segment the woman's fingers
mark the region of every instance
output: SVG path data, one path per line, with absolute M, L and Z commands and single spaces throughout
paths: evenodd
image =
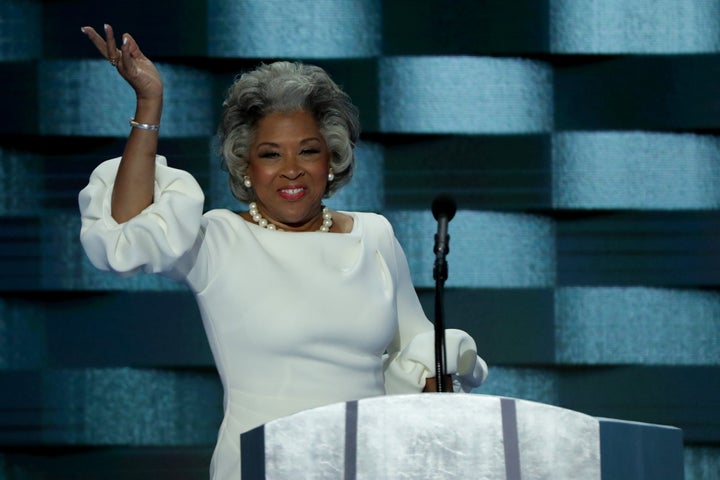
M 85 26 L 80 29 L 92 42 L 103 56 L 105 56 L 107 51 L 107 46 L 105 40 L 97 33 L 93 27 Z
M 126 35 L 125 33 L 125 41 L 127 45 L 127 47 L 129 51 L 134 57 L 137 56 L 142 55 L 142 54 L 138 45 L 134 38 L 131 34 L 127 33 Z
M 87 35 L 92 42 L 103 56 L 112 63 L 117 63 L 121 56 L 121 51 L 117 48 L 112 27 L 109 25 L 105 25 L 104 27 L 106 39 L 105 39 L 93 28 L 89 26 L 85 26 L 81 28 L 82 32 Z
M 123 58 L 131 61 L 143 57 L 137 44 L 134 39 L 129 33 L 125 33 L 122 38 L 122 43 L 121 50 Z
M 126 32 L 122 37 L 121 49 L 118 49 L 113 30 L 111 26 L 106 24 L 104 27 L 105 39 L 96 30 L 88 26 L 80 28 L 86 34 L 103 56 L 115 66 L 120 74 L 132 87 L 139 97 L 156 99 L 162 97 L 163 86 L 161 76 L 153 64 L 142 52 L 132 36 Z
M 112 64 L 116 65 L 122 55 L 121 51 L 117 48 L 113 30 L 109 24 L 105 24 L 104 26 L 106 37 L 106 57 Z
M 108 49 L 108 53 L 111 49 L 116 49 L 116 44 L 114 36 L 114 32 L 110 24 L 105 24 L 104 27 L 106 38 L 107 45 Z

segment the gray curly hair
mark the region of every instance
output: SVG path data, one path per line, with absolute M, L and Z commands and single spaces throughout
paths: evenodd
M 340 188 L 349 182 L 353 172 L 355 159 L 354 148 L 360 133 L 358 113 L 347 94 L 339 88 L 322 68 L 316 66 L 284 61 L 263 65 L 238 77 L 230 88 L 223 104 L 224 110 L 218 132 L 219 146 L 223 169 L 228 170 L 231 192 L 241 202 L 253 201 L 253 192 L 245 186 L 243 181 L 247 171 L 249 151 L 258 121 L 269 113 L 303 110 L 310 112 L 318 121 L 320 131 L 331 153 L 330 165 L 334 175 L 334 181 L 329 182 L 324 197 L 329 197 Z

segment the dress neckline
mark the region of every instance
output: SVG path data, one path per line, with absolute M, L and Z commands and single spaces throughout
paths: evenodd
M 331 235 L 339 235 L 339 236 L 356 234 L 360 228 L 358 215 L 353 212 L 336 210 L 337 213 L 348 216 L 352 219 L 352 227 L 349 232 L 340 233 L 336 232 L 328 232 L 310 231 L 304 232 L 282 231 L 273 231 L 263 227 L 252 221 L 245 219 L 241 214 L 241 212 L 234 211 L 232 212 L 239 220 L 253 229 L 262 230 L 275 234 L 314 234 L 321 233 L 324 235 L 330 234 Z

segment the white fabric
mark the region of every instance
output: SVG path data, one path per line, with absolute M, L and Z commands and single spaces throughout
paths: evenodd
M 185 281 L 194 292 L 225 393 L 225 413 L 211 467 L 212 479 L 239 479 L 239 434 L 276 418 L 318 406 L 390 393 L 413 393 L 422 390 L 426 378 L 434 376 L 433 327 L 424 314 L 412 285 L 406 259 L 387 220 L 378 214 L 348 212 L 355 224 L 350 234 L 274 232 L 247 222 L 234 212 L 218 209 L 202 214 L 204 196 L 199 186 L 189 173 L 167 167 L 164 157 L 157 157 L 155 202 L 138 216 L 120 225 L 110 216 L 110 198 L 119 158 L 100 164 L 79 196 L 82 218 L 81 243 L 94 266 L 126 275 L 140 270 L 161 273 Z M 488 374 L 485 362 L 477 356 L 475 342 L 463 331 L 447 330 L 448 371 L 465 392 L 480 384 Z

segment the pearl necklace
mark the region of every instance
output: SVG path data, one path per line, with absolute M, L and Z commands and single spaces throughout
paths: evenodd
M 284 231 L 260 215 L 256 202 L 249 203 L 249 213 L 253 220 L 261 227 L 271 230 Z M 318 230 L 318 232 L 329 232 L 329 231 L 333 224 L 332 215 L 327 207 L 323 206 L 322 213 L 323 221 L 322 225 Z

